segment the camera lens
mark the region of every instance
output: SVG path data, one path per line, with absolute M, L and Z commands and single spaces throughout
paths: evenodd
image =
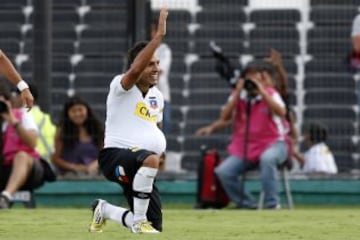
M 245 79 L 244 85 L 244 89 L 245 89 L 250 92 L 256 89 L 257 89 L 257 85 L 251 80 L 249 79 Z
M 0 113 L 4 113 L 8 112 L 8 108 L 5 102 L 1 101 L 0 102 Z

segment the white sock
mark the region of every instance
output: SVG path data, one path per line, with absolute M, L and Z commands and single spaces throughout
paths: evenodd
M 123 225 L 126 227 L 131 227 L 133 224 L 133 213 L 129 210 L 128 209 L 113 205 L 107 202 L 104 202 L 103 206 L 102 204 L 102 208 L 104 215 L 105 219 L 110 219 L 118 223 L 119 224 Z M 126 214 L 125 216 L 123 215 Z
M 7 191 L 2 191 L 1 194 L 5 196 L 11 201 L 12 199 L 12 195 Z
M 139 196 L 142 192 L 145 195 L 145 194 L 149 194 L 152 192 L 153 188 L 153 183 L 156 175 L 159 169 L 147 167 L 140 167 L 136 174 L 134 178 L 133 185 L 133 189 L 134 191 L 139 193 Z M 145 197 L 143 198 L 135 197 L 133 198 L 134 210 L 134 217 L 133 221 L 136 222 L 147 220 L 146 215 L 148 208 L 150 199 L 149 196 L 143 196 Z

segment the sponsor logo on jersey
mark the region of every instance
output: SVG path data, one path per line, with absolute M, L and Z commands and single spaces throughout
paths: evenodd
M 145 120 L 149 121 L 156 122 L 157 117 L 156 116 L 151 116 L 150 112 L 147 106 L 144 102 L 138 102 L 136 106 L 135 115 Z

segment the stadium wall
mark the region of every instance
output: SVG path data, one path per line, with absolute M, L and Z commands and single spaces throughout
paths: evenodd
M 122 190 L 118 185 L 102 180 L 61 180 L 56 182 L 46 184 L 35 192 L 36 203 L 40 206 L 48 206 L 87 207 L 92 200 L 96 198 L 103 198 L 117 204 L 125 204 L 125 200 L 122 195 Z M 290 182 L 295 205 L 320 204 L 343 205 L 360 205 L 360 181 L 356 179 L 293 179 Z M 196 181 L 192 180 L 178 180 L 174 181 L 164 180 L 159 180 L 157 185 L 161 193 L 162 199 L 164 203 L 177 203 L 194 204 L 196 193 Z M 257 180 L 248 180 L 246 186 L 255 196 L 259 196 L 260 185 Z M 284 201 L 283 191 L 281 189 L 281 195 Z

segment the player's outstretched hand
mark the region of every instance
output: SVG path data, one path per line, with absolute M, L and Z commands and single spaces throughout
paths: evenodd
M 168 14 L 168 12 L 167 8 L 161 8 L 159 18 L 158 24 L 157 33 L 159 36 L 164 37 L 166 33 L 166 22 Z

